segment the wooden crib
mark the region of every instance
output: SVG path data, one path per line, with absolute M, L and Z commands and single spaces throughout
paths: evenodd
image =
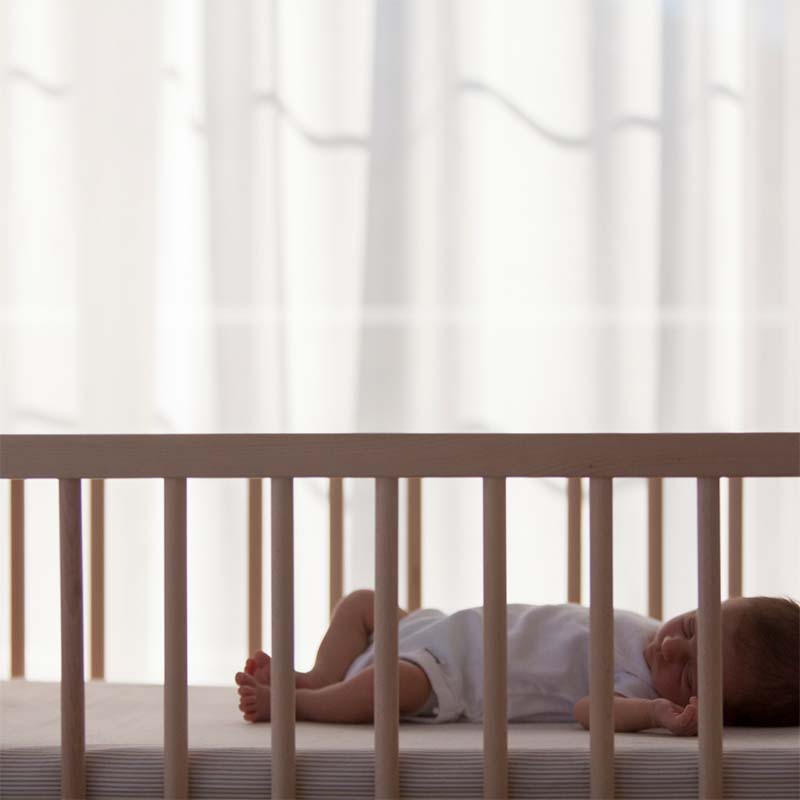
M 508 797 L 506 695 L 506 477 L 560 477 L 568 479 L 568 600 L 580 603 L 580 478 L 589 478 L 590 516 L 590 610 L 591 797 L 608 798 L 614 796 L 612 530 L 612 482 L 615 477 L 649 478 L 649 615 L 661 618 L 661 480 L 670 477 L 697 477 L 700 797 L 722 797 L 722 699 L 720 579 L 720 477 L 729 478 L 729 583 L 731 597 L 741 593 L 742 477 L 800 477 L 800 433 L 757 434 L 541 434 L 152 435 L 0 436 L 0 478 L 11 479 L 11 519 L 12 677 L 24 677 L 24 479 L 59 479 L 61 566 L 61 796 L 71 798 L 85 796 L 85 739 L 81 479 L 91 479 L 91 677 L 103 678 L 103 478 L 159 478 L 164 480 L 165 582 L 164 793 L 167 798 L 188 797 L 186 478 L 248 478 L 250 491 L 249 648 L 261 646 L 261 479 L 271 478 L 272 704 L 272 797 L 295 797 L 295 695 L 293 675 L 293 477 L 330 478 L 331 562 L 331 609 L 342 593 L 342 478 L 349 477 L 375 479 L 375 797 L 399 797 L 397 640 L 398 568 L 398 480 L 409 479 L 409 606 L 420 604 L 421 477 L 473 477 L 483 479 L 484 560 L 484 717 L 483 730 L 484 797 Z

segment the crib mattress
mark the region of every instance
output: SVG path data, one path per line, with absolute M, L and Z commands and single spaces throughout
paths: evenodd
M 163 797 L 163 687 L 87 682 L 86 691 L 87 797 Z M 189 687 L 190 796 L 194 798 L 264 798 L 270 795 L 270 725 L 242 722 L 235 687 Z M 58 684 L 15 680 L 0 683 L 0 798 L 58 798 L 60 782 L 60 705 Z M 405 723 L 400 726 L 400 795 L 411 798 L 482 798 L 482 726 L 458 722 L 435 726 Z M 543 798 L 589 797 L 589 735 L 576 724 L 515 724 L 508 727 L 510 797 Z M 373 798 L 373 728 L 368 725 L 331 725 L 298 722 L 296 734 L 298 798 Z M 800 798 L 800 729 L 728 729 L 724 733 L 724 770 L 726 798 Z M 697 739 L 678 738 L 660 730 L 633 734 L 618 734 L 615 739 L 616 788 L 618 798 L 697 798 Z

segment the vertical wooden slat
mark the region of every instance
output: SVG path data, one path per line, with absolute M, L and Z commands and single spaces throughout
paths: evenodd
M 508 793 L 507 700 L 507 618 L 506 595 L 507 572 L 506 563 L 506 478 L 483 478 L 483 493 L 484 534 L 483 539 L 484 581 L 483 626 L 484 700 L 483 740 L 484 756 L 484 798 L 506 798 Z
M 581 525 L 582 503 L 582 491 L 581 478 L 567 478 L 568 517 L 568 602 L 581 604 Z
M 104 580 L 104 540 L 105 526 L 104 479 L 91 479 L 90 484 L 90 506 L 91 566 L 91 614 L 90 618 L 91 632 L 91 679 L 104 679 L 104 615 L 105 603 Z
M 271 625 L 272 633 L 271 690 L 271 747 L 272 797 L 284 800 L 295 796 L 296 777 L 295 770 L 296 757 L 295 728 L 296 703 L 294 673 L 294 608 L 293 479 L 289 477 L 271 478 L 271 590 L 272 606 Z
M 374 694 L 375 700 L 374 728 L 375 742 L 375 798 L 399 798 L 399 754 L 398 613 L 398 478 L 375 478 L 376 509 L 375 514 L 375 606 L 374 610 L 375 678 Z
M 165 634 L 164 738 L 164 798 L 188 798 L 188 710 L 187 687 L 187 482 L 185 478 L 165 478 L 164 483 L 164 518 Z
M 81 507 L 81 483 L 79 479 L 59 479 L 61 610 L 61 792 L 63 798 L 85 798 L 85 735 L 83 605 Z
M 590 483 L 590 699 L 591 797 L 597 800 L 607 800 L 614 797 L 614 728 L 612 711 L 613 697 L 614 642 L 613 605 L 613 509 L 612 478 L 591 478 Z
M 412 611 L 421 608 L 421 477 L 410 477 L 407 482 L 407 524 L 408 542 L 407 546 L 408 564 L 408 610 Z
M 722 798 L 722 661 L 721 638 L 719 478 L 698 478 L 698 629 L 699 717 L 698 721 L 700 798 Z
M 743 479 L 739 477 L 730 477 L 729 482 L 728 504 L 729 516 L 729 586 L 728 597 L 742 597 L 743 547 L 742 524 L 743 502 Z
M 262 481 L 259 477 L 248 481 L 248 657 L 262 647 L 262 563 L 263 522 L 262 501 Z
M 663 615 L 663 563 L 662 559 L 663 547 L 663 484 L 661 478 L 648 478 L 648 613 L 650 617 L 661 620 Z
M 335 608 L 343 594 L 343 550 L 344 542 L 343 533 L 344 513 L 343 490 L 343 478 L 329 478 L 329 613 L 331 617 Z
M 24 677 L 25 673 L 25 551 L 24 482 L 21 478 L 10 481 L 11 583 L 11 678 Z

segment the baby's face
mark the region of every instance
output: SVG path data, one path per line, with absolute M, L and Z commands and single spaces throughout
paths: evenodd
M 659 695 L 681 705 L 688 704 L 690 697 L 698 694 L 697 645 L 697 614 L 696 610 L 678 616 L 664 623 L 646 646 L 643 654 L 651 673 L 654 688 Z M 734 664 L 733 637 L 739 621 L 743 601 L 729 600 L 722 604 L 722 646 L 723 664 Z M 734 684 L 737 678 L 726 669 L 724 681 L 726 693 L 738 691 Z

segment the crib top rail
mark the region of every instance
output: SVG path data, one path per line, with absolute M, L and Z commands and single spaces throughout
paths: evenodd
M 154 478 L 177 477 L 218 478 L 269 477 L 714 477 L 800 476 L 800 432 L 780 433 L 530 434 L 253 434 L 105 435 L 0 435 L 0 478 Z

